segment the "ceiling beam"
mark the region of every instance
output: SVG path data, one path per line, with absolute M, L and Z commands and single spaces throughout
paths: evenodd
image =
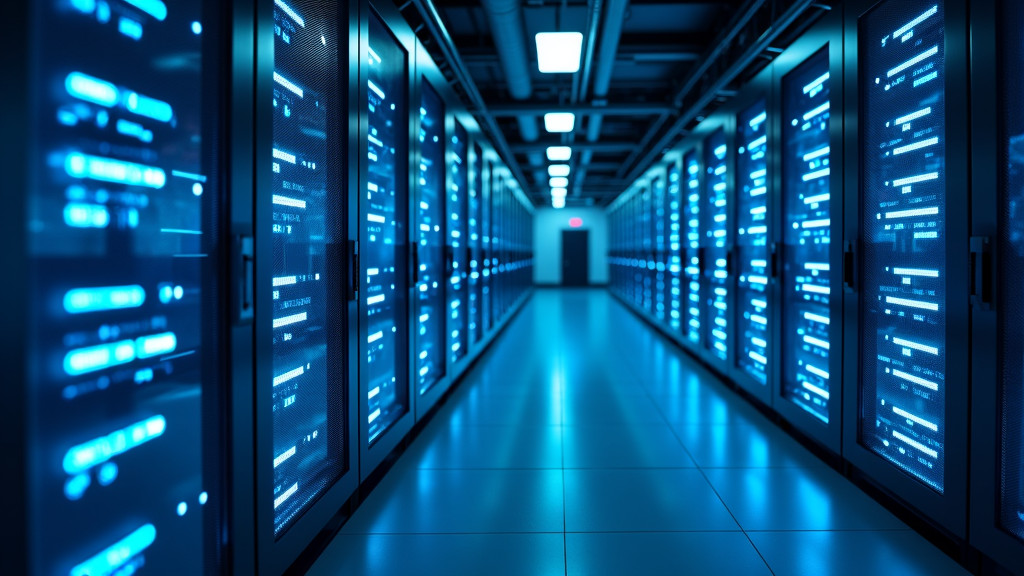
M 671 113 L 677 111 L 666 103 L 611 103 L 603 106 L 592 103 L 568 104 L 561 104 L 553 102 L 548 104 L 542 103 L 518 103 L 492 104 L 487 107 L 490 113 L 496 117 L 515 117 L 525 115 L 542 115 L 549 112 L 572 112 L 578 115 L 600 114 L 606 116 L 647 116 Z

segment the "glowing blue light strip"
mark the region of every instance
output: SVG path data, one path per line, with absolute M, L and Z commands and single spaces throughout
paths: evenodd
M 929 115 L 932 111 L 932 107 L 927 107 L 907 115 L 898 118 L 893 121 L 893 124 L 900 125 L 908 123 L 916 119 Z
M 892 370 L 893 375 L 904 380 L 920 385 L 934 391 L 938 391 L 939 387 L 936 383 L 930 381 L 899 370 Z
M 106 435 L 75 446 L 68 450 L 63 459 L 63 469 L 69 475 L 75 475 L 84 472 L 113 458 L 163 435 L 166 429 L 166 421 L 163 415 L 157 415 Z
M 283 493 L 274 500 L 274 508 L 277 508 L 289 498 L 297 492 L 298 488 L 298 483 L 296 482 Z
M 927 302 L 895 297 L 886 296 L 886 303 L 934 311 L 938 311 L 939 307 L 938 304 Z
M 930 346 L 911 341 L 898 337 L 894 337 L 892 340 L 895 345 L 906 347 L 935 355 L 938 355 L 939 351 L 937 347 Z
M 277 287 L 289 285 L 293 285 L 297 283 L 297 276 L 284 276 L 282 277 L 274 277 L 272 281 L 273 286 Z
M 814 346 L 816 346 L 825 350 L 829 350 L 830 346 L 829 342 L 810 336 L 806 335 L 803 337 L 803 341 Z
M 297 159 L 295 155 L 275 148 L 272 151 L 273 158 L 282 160 L 291 164 L 296 164 Z
M 810 364 L 806 364 L 805 368 L 808 372 L 826 380 L 830 380 L 830 376 L 828 372 Z M 825 397 L 827 398 L 827 393 Z
M 802 291 L 807 292 L 827 295 L 830 294 L 830 289 L 827 287 L 810 284 L 802 284 Z
M 826 219 L 821 219 L 819 220 L 809 220 L 801 222 L 801 227 L 805 229 L 824 227 L 830 226 L 830 220 Z
M 908 23 L 895 31 L 892 38 L 896 39 L 901 37 L 919 24 L 920 24 L 938 12 L 936 5 Z
M 166 174 L 162 169 L 150 166 L 73 152 L 68 154 L 65 159 L 64 165 L 66 173 L 73 178 L 86 178 L 100 181 L 160 189 L 166 184 Z
M 118 342 L 104 344 L 71 350 L 65 355 L 63 366 L 66 373 L 71 376 L 76 376 L 128 363 L 135 359 L 136 351 L 135 343 L 131 340 L 123 340 Z
M 381 215 L 372 214 L 368 213 L 367 216 L 367 220 L 371 222 L 380 223 L 386 223 L 386 218 Z
M 281 0 L 274 0 L 275 5 L 302 27 L 305 27 L 305 23 L 303 18 L 289 6 Z
M 304 97 L 303 89 L 293 83 L 279 74 L 276 70 L 273 74 L 274 81 L 301 98 Z
M 830 325 L 830 319 L 825 316 L 816 314 L 809 312 L 805 312 L 803 315 L 804 318 L 810 321 L 820 323 L 826 325 Z
M 385 301 L 385 295 L 381 294 L 373 296 L 367 298 L 367 305 L 372 305 L 380 303 Z
M 378 87 L 372 80 L 368 80 L 368 86 L 371 91 L 375 94 L 383 101 L 386 97 L 385 92 Z
M 151 524 L 147 523 L 135 530 L 119 541 L 71 569 L 70 576 L 109 576 L 115 573 L 130 560 L 140 554 L 155 542 L 156 536 L 156 528 Z
M 65 295 L 63 301 L 64 309 L 71 314 L 78 314 L 99 311 L 140 307 L 145 302 L 146 292 L 140 285 L 129 285 L 127 286 L 120 286 L 89 288 L 81 288 L 69 290 Z
M 829 400 L 830 396 L 828 392 L 825 390 L 808 382 L 804 381 L 806 382 L 801 382 L 801 386 L 805 389 L 818 395 L 824 399 Z
M 173 118 L 173 110 L 169 103 L 160 100 L 139 94 L 135 92 L 128 92 L 125 99 L 125 108 L 134 114 L 146 117 L 162 122 L 170 122 Z
M 108 107 L 115 106 L 119 98 L 119 92 L 114 84 L 79 72 L 72 72 L 65 78 L 65 88 L 69 95 L 82 100 Z
M 938 432 L 938 426 L 931 422 L 904 410 L 895 406 L 892 406 L 893 412 L 898 415 L 923 426 L 935 432 Z
M 912 217 L 937 215 L 939 212 L 939 207 L 927 207 L 929 208 L 912 209 L 890 212 L 885 213 L 885 219 L 896 219 Z
M 297 450 L 297 446 L 293 446 L 275 458 L 273 463 L 273 467 L 276 468 L 283 463 L 296 454 Z
M 901 268 L 897 267 L 892 269 L 895 275 L 913 276 L 917 276 L 933 278 L 939 278 L 939 270 L 925 269 Z
M 377 332 L 369 335 L 367 339 L 367 343 L 372 343 L 377 341 L 383 338 L 383 331 L 379 331 Z
M 762 112 L 749 121 L 749 126 L 756 129 L 759 125 L 765 122 L 767 118 L 767 112 Z
M 830 110 L 830 102 L 826 101 L 826 102 L 819 106 L 809 111 L 802 116 L 803 120 L 807 121 L 825 112 Z
M 286 206 L 304 209 L 308 206 L 305 200 L 296 199 L 280 195 L 272 195 L 272 203 L 278 205 Z
M 379 417 L 381 413 L 381 410 L 382 409 L 378 408 L 368 415 L 368 424 L 371 423 Z
M 816 88 L 821 85 L 830 78 L 830 73 L 826 72 L 825 74 L 819 77 L 803 87 L 802 94 L 807 94 Z
M 768 361 L 766 357 L 754 351 L 751 351 L 747 353 L 749 357 L 754 360 L 758 363 L 762 365 L 767 365 Z
M 160 0 L 123 0 L 128 4 L 133 6 L 156 19 L 162 21 L 166 19 L 167 15 L 167 6 Z
M 892 436 L 933 458 L 938 458 L 938 452 L 913 439 L 898 431 L 894 430 Z
M 893 155 L 900 155 L 912 151 L 936 145 L 939 141 L 938 137 L 935 137 L 893 149 Z
M 825 193 L 817 195 L 808 197 L 803 200 L 804 204 L 808 205 L 813 204 L 824 202 L 830 200 L 830 193 Z
M 307 320 L 307 313 L 305 312 L 300 313 L 280 318 L 275 318 L 273 321 L 273 328 L 277 328 L 297 323 L 302 322 Z
M 157 334 L 141 337 L 137 339 L 135 343 L 136 349 L 136 354 L 139 359 L 143 359 L 170 353 L 176 349 L 177 342 L 176 335 L 172 332 L 165 332 Z
M 820 170 L 809 173 L 802 176 L 803 182 L 807 182 L 825 177 L 830 175 L 830 168 L 825 168 Z
M 748 150 L 753 150 L 760 147 L 765 145 L 767 141 L 767 137 L 768 136 L 764 135 L 752 141 L 748 145 Z
M 808 162 L 811 160 L 819 158 L 830 154 L 830 146 L 826 146 L 819 149 L 808 153 L 803 156 L 803 161 Z
M 915 56 L 903 63 L 891 69 L 887 73 L 887 77 L 890 78 L 919 63 L 934 55 L 938 54 L 938 47 L 937 45 Z
M 303 365 L 288 371 L 273 378 L 273 386 L 277 386 L 300 376 L 304 374 L 305 368 Z

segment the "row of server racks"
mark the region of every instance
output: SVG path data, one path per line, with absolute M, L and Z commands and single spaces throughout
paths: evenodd
M 394 5 L 328 0 L 258 0 L 252 3 L 205 0 L 41 0 L 14 5 L 5 51 L 3 174 L 4 315 L 3 362 L 8 369 L 0 425 L 4 440 L 3 573 L 107 576 L 137 574 L 280 574 L 292 565 L 458 378 L 527 297 L 532 281 L 532 209 L 511 174 Z
M 846 2 L 825 16 L 753 78 L 729 105 L 703 121 L 609 207 L 611 287 L 616 295 L 731 382 L 936 528 L 1017 573 L 1024 565 L 1024 225 L 1024 6 L 1011 0 L 886 0 Z

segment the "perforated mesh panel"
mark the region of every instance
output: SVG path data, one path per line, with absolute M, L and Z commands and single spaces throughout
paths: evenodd
M 1024 7 L 1019 2 L 1003 1 L 1000 35 L 1002 46 L 1000 52 L 1001 106 L 1002 175 L 1000 205 L 1000 301 L 999 306 L 1002 402 L 1000 423 L 1001 443 L 1000 475 L 1001 479 L 1001 522 L 1004 528 L 1024 540 L 1024 322 L 1024 299 L 1021 295 L 1021 287 L 1024 282 L 1024 109 L 1019 105 L 1024 98 L 1024 81 L 1020 73 L 1024 68 Z
M 860 20 L 861 152 L 862 235 L 862 379 L 860 439 L 868 448 L 941 493 L 944 487 L 946 278 L 946 239 L 944 22 L 942 4 L 919 0 L 890 0 L 879 5 Z
M 340 143 L 346 139 L 339 125 L 339 111 L 345 109 L 338 73 L 337 3 L 303 0 L 275 5 L 273 149 L 263 153 L 273 156 L 273 404 L 274 526 L 278 537 L 344 472 L 345 421 L 344 366 L 345 348 L 337 335 L 345 333 L 344 309 L 331 295 L 342 283 L 347 269 L 343 254 L 334 247 L 344 244 Z

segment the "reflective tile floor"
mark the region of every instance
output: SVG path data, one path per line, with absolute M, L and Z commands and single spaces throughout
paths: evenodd
M 653 575 L 930 575 L 966 574 L 954 562 L 781 431 L 602 290 L 541 290 L 537 292 L 358 510 L 312 568 L 313 575 Z

